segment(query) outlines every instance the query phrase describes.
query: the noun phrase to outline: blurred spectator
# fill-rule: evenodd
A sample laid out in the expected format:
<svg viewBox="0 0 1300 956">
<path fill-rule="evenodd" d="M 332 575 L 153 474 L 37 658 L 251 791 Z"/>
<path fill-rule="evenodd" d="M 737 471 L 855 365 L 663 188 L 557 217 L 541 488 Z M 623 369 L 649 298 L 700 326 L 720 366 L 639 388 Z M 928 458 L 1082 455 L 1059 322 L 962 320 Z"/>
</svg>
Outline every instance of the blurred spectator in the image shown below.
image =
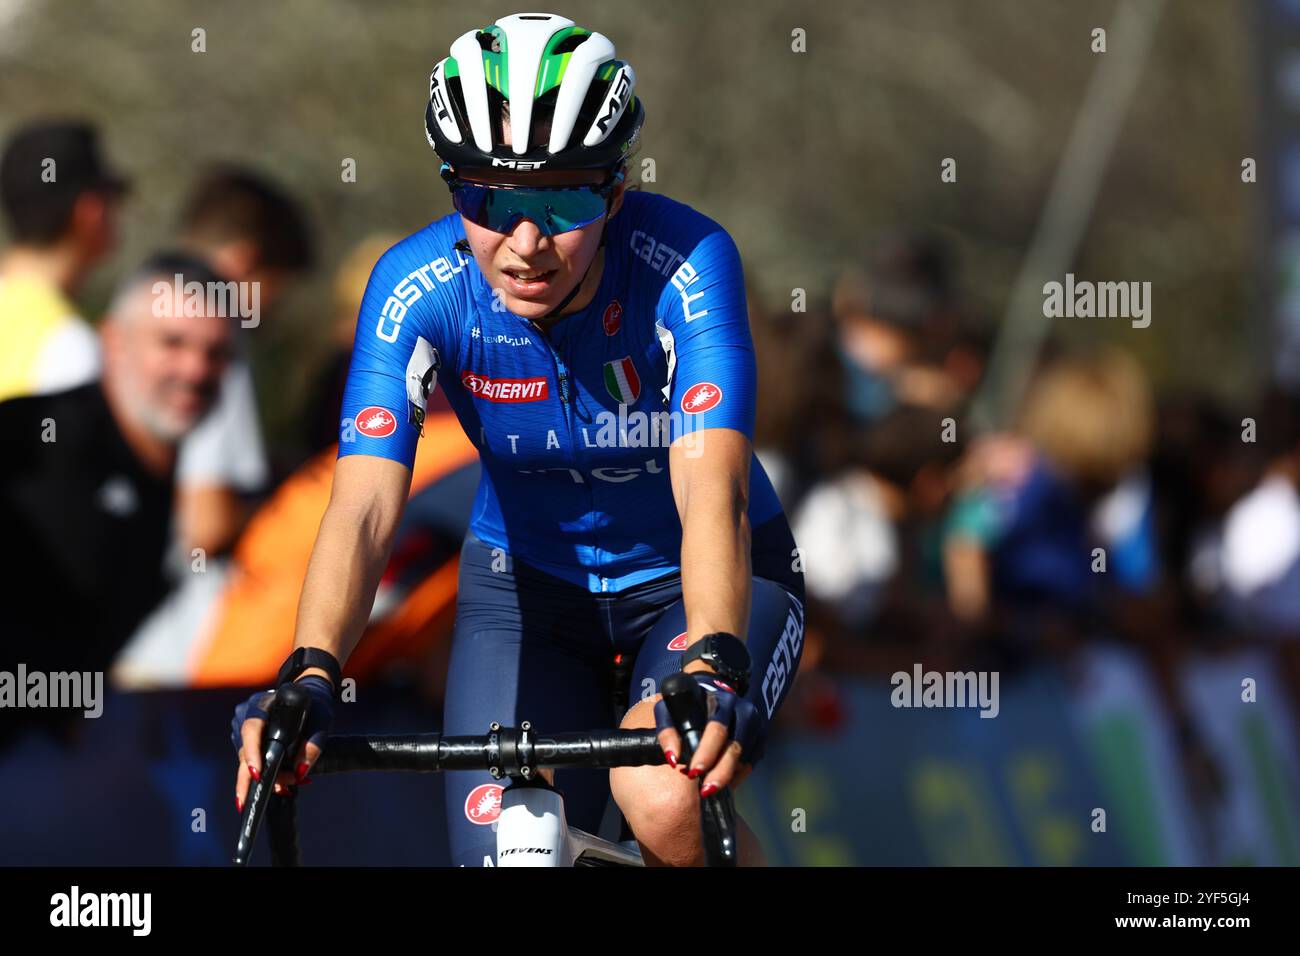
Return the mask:
<svg viewBox="0 0 1300 956">
<path fill-rule="evenodd" d="M 292 278 L 311 267 L 314 249 L 304 215 L 295 201 L 253 171 L 221 165 L 204 174 L 185 203 L 178 232 L 179 244 L 206 262 L 225 279 L 257 290 L 258 324 L 271 311 Z M 264 491 L 270 475 L 263 444 L 255 391 L 241 335 L 236 338 L 236 356 L 227 373 L 215 411 L 184 444 L 178 468 L 180 533 L 187 548 L 201 548 L 210 556 L 229 550 L 250 511 L 243 497 Z"/>
<path fill-rule="evenodd" d="M 395 235 L 375 235 L 362 240 L 347 255 L 336 271 L 333 287 L 334 315 L 329 335 L 331 351 L 308 394 L 305 429 L 308 453 L 313 454 L 333 446 L 338 440 L 342 400 L 360 308 L 369 275 L 378 259 L 402 237 Z M 435 395 L 442 397 L 442 390 L 435 390 Z"/>
<path fill-rule="evenodd" d="M 952 408 L 963 398 L 962 385 L 935 359 L 943 357 L 957 338 L 959 319 L 954 304 L 954 258 L 945 240 L 928 234 L 900 235 L 886 238 L 863 266 L 846 270 L 837 281 L 832 301 L 838 341 L 837 354 L 844 370 L 844 401 L 851 417 L 862 424 L 878 419 L 897 402 L 943 410 Z"/>
<path fill-rule="evenodd" d="M 913 600 L 927 589 L 937 590 L 940 583 L 937 544 L 932 538 L 933 524 L 941 514 L 952 486 L 952 468 L 961 454 L 954 427 L 933 410 L 899 405 L 859 437 L 856 462 L 840 474 L 813 487 L 794 516 L 794 534 L 803 555 L 809 606 L 824 615 L 831 630 L 853 638 L 865 638 L 889 598 L 895 615 L 907 616 L 906 604 L 936 604 L 932 599 Z M 895 633 L 911 629 L 895 621 Z"/>
<path fill-rule="evenodd" d="M 252 515 L 229 558 L 207 559 L 203 574 L 184 574 L 181 584 L 143 625 L 115 663 L 112 677 L 117 686 L 148 687 L 257 685 L 271 681 L 292 645 L 300 589 L 317 531 L 329 499 L 337 448 L 341 400 L 337 399 L 319 413 L 330 422 L 330 442 L 289 475 Z M 449 634 L 455 601 L 458 559 L 477 487 L 478 457 L 440 389 L 431 393 L 412 475 L 409 501 L 380 585 L 364 641 L 348 662 L 348 675 L 365 678 L 398 662 L 420 666 L 442 649 L 441 639 Z M 338 310 L 333 330 L 345 379 L 358 312 L 372 266 L 395 239 L 375 237 L 363 241 L 342 261 L 333 286 Z"/>
<path fill-rule="evenodd" d="M 816 453 L 817 443 L 825 441 L 826 433 L 842 431 L 839 386 L 832 369 L 831 328 L 826 313 L 814 307 L 808 313 L 766 310 L 756 289 L 746 286 L 746 298 L 759 382 L 765 383 L 756 396 L 754 449 L 785 508 L 792 509 L 824 455 Z"/>
<path fill-rule="evenodd" d="M 1242 413 L 1231 414 L 1206 398 L 1185 395 L 1167 397 L 1160 406 L 1159 444 L 1152 465 L 1157 515 L 1158 550 L 1167 568 L 1175 572 L 1167 582 L 1175 618 L 1181 628 L 1203 628 L 1208 622 L 1222 587 L 1221 548 L 1223 519 L 1229 509 L 1257 482 L 1263 470 L 1258 444 L 1242 441 Z"/>
<path fill-rule="evenodd" d="M 973 447 L 964 466 L 964 488 L 948 518 L 943 561 L 952 610 L 966 622 L 985 617 L 996 600 L 1012 608 L 1081 614 L 1089 610 L 1095 596 L 1090 518 L 1097 503 L 1147 460 L 1154 437 L 1154 406 L 1145 374 L 1129 354 L 1112 349 L 1093 356 L 1062 359 L 1048 365 L 1026 395 L 1016 434 L 990 436 Z"/>
<path fill-rule="evenodd" d="M 126 181 L 107 167 L 100 153 L 96 129 L 85 123 L 64 122 L 29 125 L 12 135 L 0 160 L 0 195 L 12 243 L 0 256 L 0 399 L 58 391 L 92 381 L 98 374 L 100 361 L 97 337 L 69 299 L 98 262 L 110 255 L 117 241 L 116 218 Z"/>
<path fill-rule="evenodd" d="M 1300 637 L 1300 422 L 1293 397 L 1275 391 L 1267 397 L 1256 422 L 1257 440 L 1266 465 L 1258 483 L 1233 505 L 1224 518 L 1219 548 L 1218 575 L 1223 587 L 1225 608 L 1234 624 L 1265 636 Z"/>
<path fill-rule="evenodd" d="M 211 315 L 193 316 L 171 291 L 174 274 L 203 284 L 217 279 L 203 264 L 174 253 L 154 257 L 122 284 L 101 330 L 104 364 L 102 381 L 47 395 L 24 397 L 0 404 L 0 431 L 6 448 L 0 459 L 0 526 L 6 528 L 2 546 L 7 570 L 0 585 L 7 609 L 4 656 L 7 668 L 21 661 L 34 671 L 100 671 L 169 587 L 162 573 L 172 517 L 174 471 L 178 445 L 211 408 L 230 352 L 231 320 Z M 165 283 L 168 292 L 156 291 L 155 282 Z"/>
</svg>

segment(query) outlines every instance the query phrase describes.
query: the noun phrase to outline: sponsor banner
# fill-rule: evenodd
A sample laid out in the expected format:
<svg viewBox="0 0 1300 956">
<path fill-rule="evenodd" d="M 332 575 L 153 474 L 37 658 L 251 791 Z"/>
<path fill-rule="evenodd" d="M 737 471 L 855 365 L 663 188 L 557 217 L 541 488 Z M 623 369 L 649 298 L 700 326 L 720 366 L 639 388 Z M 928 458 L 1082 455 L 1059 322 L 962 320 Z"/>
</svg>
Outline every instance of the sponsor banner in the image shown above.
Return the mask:
<svg viewBox="0 0 1300 956">
<path fill-rule="evenodd" d="M 1293 865 L 1297 827 L 1295 737 L 1272 656 L 1196 661 L 1180 676 L 1186 699 L 1230 788 L 1213 825 L 1217 846 L 1212 856 L 1200 851 L 1198 837 L 1208 819 L 1188 795 L 1159 695 L 1139 659 L 1123 651 L 1088 651 L 1070 677 L 1047 667 L 1002 674 L 999 716 L 990 720 L 967 708 L 894 708 L 889 679 L 821 678 L 835 697 L 835 707 L 798 706 L 811 689 L 798 683 L 778 714 L 764 759 L 736 793 L 738 807 L 773 865 L 1101 865 L 1244 863 Z M 80 738 L 74 748 L 30 732 L 0 750 L 0 865 L 228 865 L 239 820 L 231 800 L 233 753 L 227 738 L 231 709 L 247 689 L 107 694 L 100 719 L 77 721 Z M 304 792 L 299 810 L 304 862 L 310 865 L 447 865 L 442 776 L 340 774 L 321 778 Z M 378 686 L 338 715 L 337 733 L 397 734 L 440 729 L 419 697 Z M 489 825 L 501 804 L 492 783 L 458 795 L 451 811 Z M 1260 705 L 1240 705 L 1243 676 L 1258 677 Z M 1105 833 L 1092 828 L 1097 807 L 1107 812 Z M 255 865 L 268 862 L 264 840 L 254 855 Z"/>
<path fill-rule="evenodd" d="M 1140 656 L 1125 648 L 1097 644 L 1079 653 L 1077 687 L 1070 695 L 1070 709 L 1102 790 L 1095 807 L 1107 808 L 1107 832 L 1127 849 L 1130 864 L 1144 866 L 1192 866 L 1206 863 L 1195 812 L 1177 750 L 1174 727 L 1160 701 L 1160 691 Z"/>
<path fill-rule="evenodd" d="M 1208 811 L 1212 833 L 1210 866 L 1300 866 L 1300 769 L 1297 765 L 1297 732 L 1288 700 L 1277 693 L 1285 682 L 1272 654 L 1253 650 L 1228 656 L 1196 657 L 1181 672 L 1180 685 L 1199 736 L 1217 767 L 1222 792 L 1210 795 Z"/>
<path fill-rule="evenodd" d="M 990 720 L 967 708 L 894 708 L 888 678 L 825 681 L 837 699 L 839 722 L 826 731 L 790 725 L 785 712 L 798 705 L 799 683 L 776 717 L 776 724 L 790 729 L 771 738 L 763 761 L 736 794 L 738 809 L 762 842 L 770 864 L 802 866 L 917 865 L 999 866 L 1008 865 L 1091 866 L 1123 865 L 1135 862 L 1130 847 L 1114 835 L 1093 834 L 1089 827 L 1092 808 L 1106 805 L 1102 782 L 1093 771 L 1064 702 L 1071 690 L 1059 674 L 1042 668 L 1003 676 L 999 717 Z"/>
<path fill-rule="evenodd" d="M 0 748 L 0 866 L 229 866 L 240 824 L 233 797 L 235 756 L 229 738 L 231 712 L 253 689 L 233 689 L 108 693 L 100 720 L 76 720 L 76 746 L 61 746 L 48 734 L 30 733 Z M 445 782 L 440 775 L 339 774 L 320 778 L 304 790 L 298 814 L 304 865 L 368 865 L 421 866 L 450 864 L 443 810 Z M 336 714 L 335 733 L 399 734 L 439 730 L 419 694 L 378 691 L 363 695 Z M 265 833 L 253 854 L 252 865 L 270 865 Z M 139 772 L 122 772 L 132 764 Z"/>
</svg>

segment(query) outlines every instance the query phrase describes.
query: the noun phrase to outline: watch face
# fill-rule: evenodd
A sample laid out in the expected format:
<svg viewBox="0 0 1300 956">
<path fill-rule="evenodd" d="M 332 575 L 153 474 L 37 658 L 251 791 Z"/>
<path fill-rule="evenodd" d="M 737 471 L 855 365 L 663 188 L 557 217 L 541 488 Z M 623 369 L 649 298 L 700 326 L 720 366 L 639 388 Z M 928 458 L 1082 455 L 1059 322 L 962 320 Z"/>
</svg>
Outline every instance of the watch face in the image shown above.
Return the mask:
<svg viewBox="0 0 1300 956">
<path fill-rule="evenodd" d="M 717 661 L 721 668 L 734 676 L 747 676 L 751 665 L 750 657 L 743 643 L 736 638 L 715 638 L 710 639 L 709 657 Z"/>
</svg>

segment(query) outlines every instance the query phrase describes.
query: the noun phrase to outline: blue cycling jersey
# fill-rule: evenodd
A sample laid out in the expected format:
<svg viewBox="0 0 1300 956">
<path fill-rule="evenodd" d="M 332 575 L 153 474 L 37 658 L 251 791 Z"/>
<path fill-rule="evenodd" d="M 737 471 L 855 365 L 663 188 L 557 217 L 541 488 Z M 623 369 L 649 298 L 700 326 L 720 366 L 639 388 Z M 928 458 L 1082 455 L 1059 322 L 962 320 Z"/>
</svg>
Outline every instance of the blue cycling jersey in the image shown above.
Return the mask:
<svg viewBox="0 0 1300 956">
<path fill-rule="evenodd" d="M 465 236 L 460 214 L 450 214 L 396 244 L 375 265 L 363 300 L 342 411 L 339 455 L 374 454 L 411 465 L 430 389 L 438 383 L 484 463 L 469 526 L 482 541 L 552 575 L 598 592 L 616 592 L 679 570 L 681 529 L 669 479 L 668 446 L 680 437 L 690 455 L 707 440 L 701 429 L 731 428 L 753 436 L 756 377 L 740 259 L 731 237 L 718 224 L 685 205 L 656 194 L 630 190 L 607 227 L 605 264 L 597 293 L 585 309 L 565 317 L 546 332 L 504 308 L 470 255 L 454 248 Z M 754 528 L 781 514 L 780 502 L 756 457 L 750 469 L 749 521 Z"/>
</svg>

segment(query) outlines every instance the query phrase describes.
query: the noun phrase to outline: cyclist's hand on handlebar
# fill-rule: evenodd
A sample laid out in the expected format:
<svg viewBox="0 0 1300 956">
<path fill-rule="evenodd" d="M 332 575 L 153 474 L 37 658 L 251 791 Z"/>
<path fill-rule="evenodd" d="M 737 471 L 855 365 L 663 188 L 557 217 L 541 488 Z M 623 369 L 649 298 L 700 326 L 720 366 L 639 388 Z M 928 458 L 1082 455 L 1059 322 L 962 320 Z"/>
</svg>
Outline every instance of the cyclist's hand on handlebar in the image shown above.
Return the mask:
<svg viewBox="0 0 1300 956">
<path fill-rule="evenodd" d="M 292 792 L 292 788 L 309 781 L 306 776 L 322 752 L 321 746 L 332 724 L 333 690 L 328 680 L 314 674 L 296 681 L 311 695 L 302 734 L 302 743 L 287 765 L 294 767 L 293 771 L 282 770 L 276 781 L 275 793 Z M 231 740 L 240 757 L 236 783 L 236 804 L 241 813 L 253 779 L 260 779 L 264 749 L 263 735 L 269 710 L 275 695 L 275 691 L 262 691 L 254 694 L 236 707 L 232 725 Z"/>
<path fill-rule="evenodd" d="M 752 772 L 753 764 L 761 753 L 762 726 L 754 705 L 712 672 L 701 670 L 690 673 L 705 690 L 708 720 L 698 748 L 688 762 L 679 759 L 683 753 L 681 738 L 662 699 L 655 706 L 657 740 L 666 752 L 675 755 L 671 762 L 677 771 L 701 782 L 701 796 L 707 796 L 726 786 L 738 786 Z"/>
</svg>

